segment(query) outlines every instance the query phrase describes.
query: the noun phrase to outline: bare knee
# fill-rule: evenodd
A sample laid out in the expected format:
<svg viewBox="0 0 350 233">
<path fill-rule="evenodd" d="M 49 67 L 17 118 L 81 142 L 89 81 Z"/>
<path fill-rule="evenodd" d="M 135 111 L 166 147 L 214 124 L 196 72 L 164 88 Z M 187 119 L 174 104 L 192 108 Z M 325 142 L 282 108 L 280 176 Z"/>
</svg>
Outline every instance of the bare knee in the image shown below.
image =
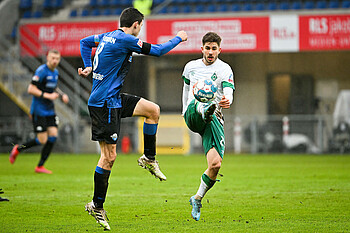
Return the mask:
<svg viewBox="0 0 350 233">
<path fill-rule="evenodd" d="M 160 109 L 159 105 L 158 105 L 154 103 L 150 109 L 147 115 L 147 118 L 150 120 L 155 121 L 153 122 L 158 123 L 160 114 Z"/>
<path fill-rule="evenodd" d="M 212 170 L 212 171 L 217 173 L 220 169 L 221 167 L 221 161 L 217 160 L 218 161 L 214 161 L 210 164 L 209 165 L 209 169 Z"/>
</svg>

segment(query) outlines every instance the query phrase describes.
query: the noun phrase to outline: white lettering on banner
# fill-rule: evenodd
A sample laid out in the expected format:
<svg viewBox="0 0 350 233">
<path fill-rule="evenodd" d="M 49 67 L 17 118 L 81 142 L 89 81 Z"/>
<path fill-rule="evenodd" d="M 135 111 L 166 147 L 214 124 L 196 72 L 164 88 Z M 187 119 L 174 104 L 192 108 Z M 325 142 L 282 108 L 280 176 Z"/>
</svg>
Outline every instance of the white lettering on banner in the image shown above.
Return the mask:
<svg viewBox="0 0 350 233">
<path fill-rule="evenodd" d="M 256 49 L 257 47 L 257 42 L 256 35 L 251 33 L 242 34 L 242 24 L 240 20 L 219 20 L 215 21 L 178 21 L 172 23 L 172 32 L 176 34 L 180 30 L 185 30 L 191 40 L 189 40 L 185 43 L 180 46 L 175 48 L 174 50 L 188 51 L 192 51 L 194 48 L 199 50 L 199 47 L 202 43 L 202 39 L 203 35 L 209 31 L 214 31 L 218 33 L 222 38 L 223 42 L 221 47 L 224 49 L 233 49 L 237 50 Z M 159 36 L 156 43 L 163 43 L 167 41 L 173 37 L 171 36 Z"/>
<path fill-rule="evenodd" d="M 334 20 L 330 19 L 329 26 L 330 29 L 329 32 L 330 35 L 339 34 L 349 34 L 350 32 L 350 18 L 346 18 L 345 20 L 340 20 L 342 19 L 338 18 Z"/>
<path fill-rule="evenodd" d="M 309 21 L 309 30 L 310 34 L 324 34 L 328 33 L 328 23 L 327 18 L 310 18 Z"/>
<path fill-rule="evenodd" d="M 88 36 L 96 34 L 101 34 L 107 32 L 108 32 L 109 28 L 99 27 L 95 28 L 91 27 L 71 27 L 63 26 L 65 27 L 58 28 L 57 31 L 57 38 L 54 38 L 58 41 L 76 41 Z"/>
<path fill-rule="evenodd" d="M 274 15 L 270 17 L 270 37 L 269 35 L 270 41 L 270 50 L 273 52 L 295 52 L 299 50 L 299 19 L 297 15 Z"/>
<path fill-rule="evenodd" d="M 42 26 L 40 27 L 39 28 L 39 39 L 42 41 L 54 41 L 56 37 L 55 26 Z"/>
</svg>

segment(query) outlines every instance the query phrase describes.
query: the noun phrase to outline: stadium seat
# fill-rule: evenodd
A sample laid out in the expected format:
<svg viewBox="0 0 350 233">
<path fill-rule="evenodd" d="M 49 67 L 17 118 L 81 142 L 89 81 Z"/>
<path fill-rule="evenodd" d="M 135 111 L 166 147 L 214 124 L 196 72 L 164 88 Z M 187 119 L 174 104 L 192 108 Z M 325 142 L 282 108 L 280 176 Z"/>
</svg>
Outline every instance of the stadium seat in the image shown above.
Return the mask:
<svg viewBox="0 0 350 233">
<path fill-rule="evenodd" d="M 167 12 L 167 7 L 163 7 L 163 9 L 162 7 L 158 13 L 161 14 L 166 14 Z"/>
<path fill-rule="evenodd" d="M 182 12 L 185 13 L 189 13 L 193 10 L 191 10 L 191 6 L 189 5 L 185 5 L 184 7 L 183 5 Z"/>
<path fill-rule="evenodd" d="M 255 7 L 255 10 L 260 11 L 264 11 L 265 9 L 265 4 L 262 2 L 258 2 Z"/>
<path fill-rule="evenodd" d="M 74 9 L 72 11 L 71 9 L 70 16 L 71 17 L 77 17 L 77 11 L 78 10 Z"/>
<path fill-rule="evenodd" d="M 330 1 L 329 4 L 329 8 L 336 9 L 334 8 L 339 8 L 339 2 L 337 1 Z"/>
<path fill-rule="evenodd" d="M 267 5 L 267 9 L 270 11 L 273 11 L 277 9 L 277 4 L 274 2 L 269 2 L 268 7 Z"/>
<path fill-rule="evenodd" d="M 327 4 L 326 1 L 320 0 L 322 1 L 317 1 L 316 6 L 317 9 L 323 9 L 327 8 Z"/>
<path fill-rule="evenodd" d="M 241 9 L 240 5 L 238 4 L 232 4 L 230 8 L 231 11 L 236 12 L 240 11 Z"/>
<path fill-rule="evenodd" d="M 105 16 L 109 16 L 112 15 L 112 11 L 111 8 L 107 8 L 101 11 L 103 12 L 101 14 Z"/>
<path fill-rule="evenodd" d="M 31 18 L 31 12 L 32 11 L 28 10 L 24 12 L 22 16 L 22 18 Z"/>
<path fill-rule="evenodd" d="M 301 2 L 297 1 L 296 1 L 292 3 L 291 8 L 291 9 L 296 10 L 300 10 L 302 7 Z"/>
<path fill-rule="evenodd" d="M 343 7 L 341 8 L 350 8 L 350 1 L 343 1 L 341 6 Z"/>
<path fill-rule="evenodd" d="M 43 12 L 38 10 L 34 12 L 32 16 L 34 18 L 41 18 L 43 14 Z"/>
<path fill-rule="evenodd" d="M 93 10 L 92 8 L 91 15 L 92 16 L 100 16 L 101 14 L 100 10 L 98 9 L 100 8 L 94 8 Z"/>
<path fill-rule="evenodd" d="M 306 3 L 305 1 L 304 8 L 304 9 L 308 9 L 309 10 L 314 9 L 314 2 L 312 1 L 307 1 Z"/>
<path fill-rule="evenodd" d="M 206 10 L 205 9 L 203 4 L 199 4 L 195 6 L 195 12 L 198 13 L 202 13 Z"/>
<path fill-rule="evenodd" d="M 92 8 L 97 6 L 98 4 L 98 0 L 90 0 L 89 2 L 89 6 Z"/>
<path fill-rule="evenodd" d="M 116 15 L 120 15 L 122 12 L 122 8 L 118 8 L 120 7 L 116 8 L 113 10 L 113 14 Z"/>
<path fill-rule="evenodd" d="M 21 10 L 30 9 L 32 6 L 32 0 L 21 0 L 19 6 L 19 7 Z"/>
<path fill-rule="evenodd" d="M 220 12 L 226 12 L 230 9 L 228 9 L 228 5 L 224 3 L 223 3 L 219 5 L 218 10 Z"/>
<path fill-rule="evenodd" d="M 88 9 L 83 9 L 81 15 L 82 16 L 84 17 L 89 16 L 90 13 Z"/>
<path fill-rule="evenodd" d="M 52 0 L 44 0 L 43 3 L 42 7 L 43 5 L 43 9 L 47 10 L 52 8 L 51 1 Z"/>
<path fill-rule="evenodd" d="M 98 6 L 101 7 L 109 7 L 110 5 L 110 1 L 108 0 L 101 0 L 98 2 Z"/>
<path fill-rule="evenodd" d="M 282 10 L 289 10 L 290 6 L 289 8 L 289 3 L 287 2 L 281 2 L 280 5 L 279 9 Z"/>
<path fill-rule="evenodd" d="M 207 10 L 205 11 L 210 12 L 216 12 L 216 8 L 215 4 L 211 4 L 207 6 Z M 219 10 L 221 6 L 222 8 L 222 5 L 220 5 L 219 8 Z M 222 11 L 224 11 L 223 9 Z"/>
<path fill-rule="evenodd" d="M 180 11 L 180 9 L 178 5 L 171 5 L 173 6 L 169 6 L 167 12 L 173 14 L 178 14 Z"/>
<path fill-rule="evenodd" d="M 253 10 L 253 7 L 251 3 L 247 2 L 245 4 L 244 2 L 243 9 L 242 7 L 243 11 L 249 11 Z"/>
</svg>

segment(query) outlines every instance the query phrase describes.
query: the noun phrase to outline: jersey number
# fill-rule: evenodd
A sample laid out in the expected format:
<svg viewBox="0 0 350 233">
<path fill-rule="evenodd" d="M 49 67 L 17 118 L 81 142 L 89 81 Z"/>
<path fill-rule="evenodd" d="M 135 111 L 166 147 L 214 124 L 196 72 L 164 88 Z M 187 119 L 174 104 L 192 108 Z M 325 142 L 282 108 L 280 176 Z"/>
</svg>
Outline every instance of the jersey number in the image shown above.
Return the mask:
<svg viewBox="0 0 350 233">
<path fill-rule="evenodd" d="M 102 42 L 97 49 L 95 55 L 93 65 L 93 70 L 94 72 L 97 68 L 99 63 L 99 55 L 102 51 L 104 47 L 105 43 Z"/>
</svg>

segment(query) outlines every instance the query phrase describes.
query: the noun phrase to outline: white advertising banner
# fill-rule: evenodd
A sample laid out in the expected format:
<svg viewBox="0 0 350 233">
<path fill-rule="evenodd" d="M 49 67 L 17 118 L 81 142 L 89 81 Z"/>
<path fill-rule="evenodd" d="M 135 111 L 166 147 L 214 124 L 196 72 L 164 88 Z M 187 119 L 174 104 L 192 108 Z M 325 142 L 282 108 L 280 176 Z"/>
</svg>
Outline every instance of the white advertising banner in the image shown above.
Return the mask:
<svg viewBox="0 0 350 233">
<path fill-rule="evenodd" d="M 295 52 L 299 51 L 299 15 L 274 15 L 270 17 L 270 52 Z"/>
</svg>

